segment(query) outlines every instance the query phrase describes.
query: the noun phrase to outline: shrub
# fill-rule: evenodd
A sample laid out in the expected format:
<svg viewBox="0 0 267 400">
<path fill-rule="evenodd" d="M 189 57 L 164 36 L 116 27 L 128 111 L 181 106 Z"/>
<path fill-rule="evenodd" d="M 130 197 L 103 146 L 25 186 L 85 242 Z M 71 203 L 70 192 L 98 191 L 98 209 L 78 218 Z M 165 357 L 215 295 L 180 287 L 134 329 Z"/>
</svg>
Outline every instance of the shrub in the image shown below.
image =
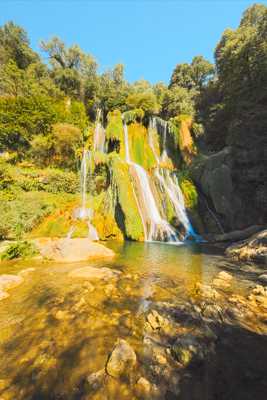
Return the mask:
<svg viewBox="0 0 267 400">
<path fill-rule="evenodd" d="M 136 109 L 130 110 L 125 112 L 123 115 L 124 120 L 127 124 L 138 121 L 139 122 L 141 122 L 144 117 L 144 112 L 142 109 L 138 108 Z"/>
<path fill-rule="evenodd" d="M 37 248 L 36 247 L 33 243 L 26 241 L 21 241 L 10 245 L 2 254 L 1 257 L 2 260 L 10 260 L 18 258 L 30 258 L 38 254 Z"/>
<path fill-rule="evenodd" d="M 11 170 L 11 166 L 0 158 L 0 190 L 2 190 L 8 188 L 13 182 L 12 174 Z"/>
</svg>

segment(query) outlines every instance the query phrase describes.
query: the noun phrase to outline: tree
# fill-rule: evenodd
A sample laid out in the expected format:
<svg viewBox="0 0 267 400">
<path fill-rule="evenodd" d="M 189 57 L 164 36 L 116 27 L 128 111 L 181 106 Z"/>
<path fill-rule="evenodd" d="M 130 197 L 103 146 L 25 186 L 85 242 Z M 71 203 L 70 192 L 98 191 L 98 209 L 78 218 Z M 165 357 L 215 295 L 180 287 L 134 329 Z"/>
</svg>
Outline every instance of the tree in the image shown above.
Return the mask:
<svg viewBox="0 0 267 400">
<path fill-rule="evenodd" d="M 188 91 L 185 87 L 175 86 L 166 92 L 165 92 L 162 103 L 162 114 L 165 119 L 169 119 L 170 118 L 175 117 L 181 114 L 186 114 L 192 116 L 194 115 L 195 111 L 193 97 L 193 91 Z"/>
<path fill-rule="evenodd" d="M 178 86 L 190 90 L 194 89 L 197 90 L 201 90 L 208 81 L 212 76 L 214 72 L 214 68 L 212 64 L 208 61 L 203 58 L 203 56 L 195 56 L 190 64 L 186 63 L 178 64 L 172 74 L 169 87 Z"/>
<path fill-rule="evenodd" d="M 56 83 L 65 94 L 84 101 L 86 87 L 88 88 L 90 82 L 91 82 L 96 78 L 97 64 L 94 58 L 90 55 L 83 52 L 79 46 L 75 45 L 68 47 L 57 37 L 54 37 L 48 42 L 41 41 L 41 48 L 48 54 L 52 68 L 52 75 Z"/>
<path fill-rule="evenodd" d="M 7 22 L 4 26 L 0 28 L 0 65 L 12 60 L 16 63 L 17 67 L 23 69 L 27 68 L 30 64 L 39 60 L 39 56 L 30 48 L 29 44 L 29 40 L 26 31 L 22 28 L 12 22 Z"/>
</svg>

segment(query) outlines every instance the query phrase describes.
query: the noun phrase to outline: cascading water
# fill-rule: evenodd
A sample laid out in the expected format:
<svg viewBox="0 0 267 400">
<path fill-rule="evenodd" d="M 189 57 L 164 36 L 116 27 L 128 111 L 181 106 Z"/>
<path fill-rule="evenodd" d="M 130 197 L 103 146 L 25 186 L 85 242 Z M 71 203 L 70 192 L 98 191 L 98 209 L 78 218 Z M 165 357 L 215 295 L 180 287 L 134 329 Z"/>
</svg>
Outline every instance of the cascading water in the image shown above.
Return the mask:
<svg viewBox="0 0 267 400">
<path fill-rule="evenodd" d="M 74 217 L 78 218 L 76 219 L 86 220 L 88 225 L 88 238 L 95 241 L 99 239 L 97 231 L 90 221 L 93 215 L 92 209 L 86 207 L 87 205 L 87 182 L 88 172 L 92 163 L 91 152 L 88 150 L 84 150 L 81 165 L 81 184 L 80 182 L 81 188 L 81 207 L 75 210 Z M 74 231 L 76 227 L 72 227 L 67 237 L 70 238 Z"/>
<path fill-rule="evenodd" d="M 93 149 L 94 151 L 98 151 L 104 153 L 105 151 L 105 131 L 102 125 L 101 124 L 101 111 L 99 108 L 97 111 L 96 120 L 96 124 L 94 134 L 94 142 Z"/>
<path fill-rule="evenodd" d="M 124 126 L 125 152 L 125 161 L 129 164 L 133 179 L 137 181 L 138 191 L 137 202 L 144 228 L 146 241 L 156 241 L 179 242 L 175 231 L 168 222 L 161 217 L 152 191 L 150 185 L 148 176 L 144 168 L 137 164 L 131 161 L 129 148 L 128 131 L 127 125 L 124 121 L 123 128 Z"/>
<path fill-rule="evenodd" d="M 183 225 L 186 232 L 186 237 L 191 236 L 196 236 L 193 228 L 188 218 L 185 207 L 183 195 L 176 176 L 171 174 L 171 172 L 160 167 L 160 162 L 164 161 L 167 157 L 166 143 L 167 125 L 167 121 L 161 120 L 159 121 L 163 127 L 163 138 L 162 142 L 163 148 L 161 157 L 158 157 L 155 148 L 152 135 L 152 129 L 157 129 L 157 121 L 155 117 L 149 123 L 149 144 L 157 162 L 157 167 L 155 170 L 155 175 L 158 180 L 164 191 L 168 196 L 170 200 L 173 205 L 176 215 L 178 219 Z"/>
</svg>

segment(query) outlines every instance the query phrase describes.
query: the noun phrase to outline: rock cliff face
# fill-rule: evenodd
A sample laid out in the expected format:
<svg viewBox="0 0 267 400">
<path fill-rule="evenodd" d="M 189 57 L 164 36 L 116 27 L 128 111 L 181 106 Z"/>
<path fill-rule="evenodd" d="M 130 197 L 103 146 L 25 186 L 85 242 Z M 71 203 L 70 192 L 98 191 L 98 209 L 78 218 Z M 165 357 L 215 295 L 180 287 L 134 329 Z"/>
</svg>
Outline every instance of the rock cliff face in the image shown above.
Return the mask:
<svg viewBox="0 0 267 400">
<path fill-rule="evenodd" d="M 254 147 L 252 141 L 234 143 L 236 145 L 226 147 L 220 151 L 195 162 L 192 168 L 192 176 L 200 192 L 203 194 L 208 207 L 202 207 L 200 213 L 203 219 L 207 219 L 208 208 L 215 213 L 225 232 L 238 229 L 242 229 L 255 224 L 263 225 L 267 223 L 266 202 L 267 195 L 266 174 L 266 157 L 264 157 L 264 141 L 262 137 L 262 140 L 256 141 Z M 210 221 L 206 229 L 211 232 L 216 232 Z"/>
</svg>

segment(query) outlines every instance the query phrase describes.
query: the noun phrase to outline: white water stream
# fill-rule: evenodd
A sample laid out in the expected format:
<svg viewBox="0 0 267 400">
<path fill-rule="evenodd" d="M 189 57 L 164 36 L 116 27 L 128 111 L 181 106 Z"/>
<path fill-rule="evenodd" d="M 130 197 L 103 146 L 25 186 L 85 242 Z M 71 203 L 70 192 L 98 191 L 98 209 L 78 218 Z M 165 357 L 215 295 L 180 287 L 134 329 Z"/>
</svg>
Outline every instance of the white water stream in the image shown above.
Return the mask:
<svg viewBox="0 0 267 400">
<path fill-rule="evenodd" d="M 156 241 L 179 242 L 175 231 L 167 221 L 162 218 L 159 211 L 152 191 L 150 185 L 147 173 L 143 167 L 131 161 L 129 147 L 128 132 L 128 128 L 126 123 L 123 124 L 124 129 L 125 151 L 125 159 L 134 172 L 133 177 L 137 178 L 139 191 L 137 196 L 136 196 L 139 209 L 144 227 L 146 241 Z"/>
</svg>

